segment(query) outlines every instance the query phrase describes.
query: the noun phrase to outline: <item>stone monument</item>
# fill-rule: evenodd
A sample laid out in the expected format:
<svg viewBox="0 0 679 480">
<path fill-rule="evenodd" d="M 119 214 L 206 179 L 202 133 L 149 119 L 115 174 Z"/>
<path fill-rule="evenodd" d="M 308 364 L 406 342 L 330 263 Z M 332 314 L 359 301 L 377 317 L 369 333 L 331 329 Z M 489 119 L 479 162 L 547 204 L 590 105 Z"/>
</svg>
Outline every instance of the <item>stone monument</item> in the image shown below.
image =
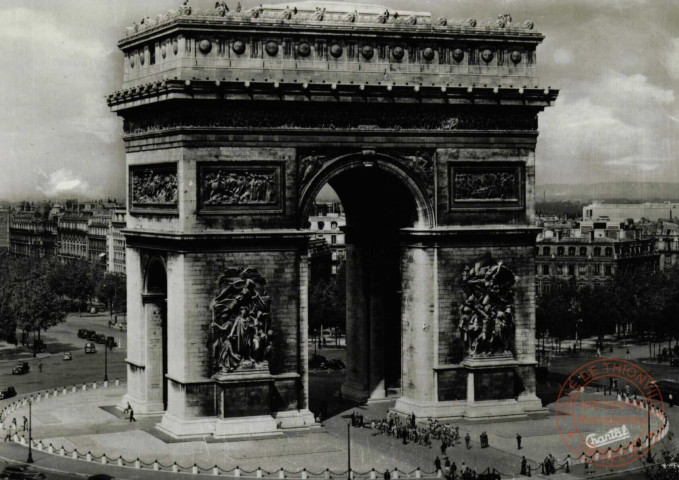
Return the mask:
<svg viewBox="0 0 679 480">
<path fill-rule="evenodd" d="M 343 395 L 363 402 L 397 396 L 396 411 L 437 418 L 522 415 L 542 409 L 535 393 L 534 187 L 538 113 L 555 102 L 558 92 L 538 85 L 535 51 L 543 38 L 530 21 L 515 24 L 507 13 L 486 22 L 431 17 L 430 13 L 334 2 L 296 2 L 239 10 L 219 1 L 212 9 L 197 9 L 186 2 L 175 10 L 133 24 L 119 43 L 124 59 L 123 87 L 106 99 L 111 110 L 123 117 L 128 179 L 127 267 L 128 289 L 128 391 L 121 403 L 130 403 L 138 415 L 163 413 L 159 428 L 177 437 L 269 434 L 315 425 L 308 407 L 308 214 L 317 193 L 328 183 L 338 192 L 347 213 L 347 367 Z"/>
</svg>

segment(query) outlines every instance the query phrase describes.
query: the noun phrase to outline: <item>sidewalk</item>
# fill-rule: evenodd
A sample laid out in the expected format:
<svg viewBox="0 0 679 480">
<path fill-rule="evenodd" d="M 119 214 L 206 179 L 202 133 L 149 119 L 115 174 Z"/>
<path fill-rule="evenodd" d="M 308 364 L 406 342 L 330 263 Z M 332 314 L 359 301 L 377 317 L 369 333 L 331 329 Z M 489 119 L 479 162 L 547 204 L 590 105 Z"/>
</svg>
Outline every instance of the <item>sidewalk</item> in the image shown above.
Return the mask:
<svg viewBox="0 0 679 480">
<path fill-rule="evenodd" d="M 327 467 L 334 478 L 340 477 L 347 467 L 347 420 L 352 411 L 361 411 L 366 420 L 383 418 L 391 404 L 387 402 L 349 409 L 329 419 L 320 430 L 301 434 L 287 434 L 277 438 L 218 441 L 208 438 L 198 441 L 169 441 L 154 429 L 159 417 L 140 417 L 136 423 L 130 423 L 116 407 L 126 386 L 112 387 L 51 396 L 33 404 L 33 439 L 41 441 L 46 450 L 51 443 L 56 453 L 63 447 L 68 456 L 75 448 L 83 459 L 90 452 L 94 461 L 87 462 L 42 452 L 34 447 L 34 457 L 39 465 L 64 471 L 88 473 L 121 469 L 120 478 L 162 478 L 175 462 L 190 472 L 194 463 L 206 470 L 218 465 L 225 470 L 242 469 L 242 476 L 256 476 L 256 470 L 261 466 L 264 477 L 278 478 L 279 469 L 284 468 L 287 477 L 301 478 L 303 466 L 313 476 L 322 476 Z M 448 449 L 448 458 L 460 468 L 464 465 L 474 468 L 479 472 L 494 468 L 509 478 L 519 472 L 522 455 L 526 456 L 533 469 L 549 452 L 561 461 L 569 453 L 557 432 L 554 417 L 550 415 L 544 418 L 495 423 L 450 422 L 460 427 L 461 436 L 468 432 L 472 438 L 471 449 L 466 449 L 462 443 Z M 415 471 L 419 466 L 423 477 L 434 470 L 434 459 L 438 456 L 444 462 L 437 440 L 431 448 L 418 445 L 404 445 L 393 437 L 374 435 L 370 429 L 351 428 L 351 463 L 357 477 L 368 478 L 373 467 L 380 475 L 387 469 L 399 468 L 401 477 L 415 477 Z M 3 443 L 0 455 L 19 461 L 25 461 L 27 447 L 12 443 Z M 103 453 L 111 463 L 121 456 L 132 465 L 140 458 L 142 470 L 100 464 Z M 6 425 L 15 417 L 20 426 L 22 416 L 28 414 L 27 406 L 8 413 Z M 584 477 L 584 465 L 572 465 L 571 474 L 562 478 Z M 481 449 L 478 442 L 481 431 L 488 431 L 490 448 Z M 166 468 L 166 472 L 153 472 L 153 464 L 156 460 Z M 679 421 L 679 407 L 670 413 L 670 423 Z M 519 432 L 523 438 L 522 450 L 517 450 L 515 436 Z M 595 399 L 603 396 L 592 392 Z"/>
</svg>

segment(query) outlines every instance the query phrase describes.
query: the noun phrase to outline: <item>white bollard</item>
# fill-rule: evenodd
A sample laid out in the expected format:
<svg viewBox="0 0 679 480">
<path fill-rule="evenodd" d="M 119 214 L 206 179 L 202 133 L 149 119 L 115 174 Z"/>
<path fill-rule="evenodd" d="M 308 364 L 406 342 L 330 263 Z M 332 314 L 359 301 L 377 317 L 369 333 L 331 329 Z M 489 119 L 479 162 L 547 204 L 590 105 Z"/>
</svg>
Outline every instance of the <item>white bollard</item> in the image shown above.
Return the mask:
<svg viewBox="0 0 679 480">
<path fill-rule="evenodd" d="M 75 393 L 77 389 L 78 388 L 74 385 L 72 389 L 72 392 Z"/>
<path fill-rule="evenodd" d="M 104 381 L 104 388 L 108 388 L 108 381 Z"/>
<path fill-rule="evenodd" d="M 60 447 L 60 453 L 59 451 L 60 456 L 64 456 L 66 455 L 65 450 L 63 446 Z"/>
<path fill-rule="evenodd" d="M 374 468 L 372 468 L 370 472 L 370 480 L 376 480 L 376 473 Z"/>
<path fill-rule="evenodd" d="M 43 451 L 43 445 L 42 441 L 39 441 L 37 445 L 37 449 L 40 451 Z"/>
<path fill-rule="evenodd" d="M 82 386 L 82 391 L 86 391 L 87 387 L 86 383 L 85 385 L 84 383 Z"/>
<path fill-rule="evenodd" d="M 48 447 L 48 453 L 53 454 L 54 452 L 54 448 L 52 444 L 50 443 Z"/>
<path fill-rule="evenodd" d="M 92 455 L 90 451 L 88 451 L 86 455 L 86 461 L 91 462 L 92 460 Z"/>
<path fill-rule="evenodd" d="M 93 385 L 93 389 L 96 390 L 97 388 L 97 382 L 94 382 Z"/>
<path fill-rule="evenodd" d="M 101 460 L 101 464 L 106 465 L 108 462 L 106 455 L 107 454 L 103 454 Z"/>
<path fill-rule="evenodd" d="M 284 471 L 282 467 L 281 467 L 279 471 L 279 477 L 277 478 L 281 479 L 284 479 L 285 477 Z"/>
<path fill-rule="evenodd" d="M 213 474 L 214 476 L 218 476 L 219 474 L 219 469 L 217 465 L 216 464 L 213 468 Z"/>
<path fill-rule="evenodd" d="M 302 480 L 308 480 L 308 474 L 306 468 L 303 468 L 302 473 Z"/>
<path fill-rule="evenodd" d="M 240 466 L 236 466 L 236 467 L 234 471 L 234 477 L 240 477 L 241 475 L 241 471 L 239 467 Z"/>
<path fill-rule="evenodd" d="M 261 467 L 258 467 L 257 471 L 256 472 L 256 478 L 262 478 L 262 471 Z"/>
<path fill-rule="evenodd" d="M 194 464 L 192 468 L 192 473 L 195 475 L 199 474 L 198 473 L 198 468 L 196 464 L 194 462 Z"/>
<path fill-rule="evenodd" d="M 158 471 L 160 468 L 157 460 L 155 460 L 153 464 L 153 469 L 154 471 Z"/>
<path fill-rule="evenodd" d="M 135 461 L 135 468 L 137 469 L 141 469 L 141 463 L 139 458 L 138 457 Z"/>
<path fill-rule="evenodd" d="M 179 472 L 178 471 L 178 466 L 176 462 L 174 462 L 172 467 L 172 471 L 175 473 Z"/>
<path fill-rule="evenodd" d="M 120 384 L 120 380 L 118 379 L 116 379 L 115 384 L 117 386 L 121 385 Z"/>
<path fill-rule="evenodd" d="M 399 477 L 399 473 L 398 469 L 394 469 L 392 476 L 393 479 L 398 479 Z"/>
<path fill-rule="evenodd" d="M 420 468 L 418 467 L 417 466 L 415 473 L 415 478 L 420 479 L 422 477 Z"/>
<path fill-rule="evenodd" d="M 78 454 L 77 450 L 74 450 L 72 453 L 72 458 L 74 459 L 78 459 Z"/>
<path fill-rule="evenodd" d="M 123 465 L 123 460 L 122 456 L 120 456 L 117 461 L 118 466 L 122 467 Z"/>
</svg>

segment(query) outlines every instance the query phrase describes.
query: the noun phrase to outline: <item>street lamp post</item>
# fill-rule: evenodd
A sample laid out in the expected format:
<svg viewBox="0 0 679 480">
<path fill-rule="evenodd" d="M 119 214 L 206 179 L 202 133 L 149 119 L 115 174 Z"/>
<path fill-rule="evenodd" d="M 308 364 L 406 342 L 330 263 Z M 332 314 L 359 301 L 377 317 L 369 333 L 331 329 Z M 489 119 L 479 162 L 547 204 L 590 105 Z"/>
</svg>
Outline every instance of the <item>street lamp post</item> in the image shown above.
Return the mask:
<svg viewBox="0 0 679 480">
<path fill-rule="evenodd" d="M 27 463 L 34 463 L 33 457 L 32 454 L 32 401 L 29 397 L 28 401 L 29 407 L 29 431 L 28 450 L 28 454 Z"/>
</svg>

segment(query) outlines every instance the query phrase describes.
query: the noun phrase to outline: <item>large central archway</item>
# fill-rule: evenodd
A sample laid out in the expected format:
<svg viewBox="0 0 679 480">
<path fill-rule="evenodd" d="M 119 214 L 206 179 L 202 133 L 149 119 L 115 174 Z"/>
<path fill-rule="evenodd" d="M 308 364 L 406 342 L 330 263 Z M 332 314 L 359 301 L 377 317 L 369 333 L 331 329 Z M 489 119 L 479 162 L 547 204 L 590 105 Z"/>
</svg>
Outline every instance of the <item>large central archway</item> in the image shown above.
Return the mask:
<svg viewBox="0 0 679 480">
<path fill-rule="evenodd" d="M 402 294 L 400 229 L 429 226 L 431 221 L 431 207 L 412 173 L 396 159 L 385 155 L 343 155 L 324 163 L 323 167 L 310 179 L 303 196 L 301 212 L 304 216 L 316 195 L 326 183 L 336 191 L 348 217 L 345 229 L 346 257 L 346 316 L 347 372 L 342 391 L 344 396 L 356 400 L 379 399 L 401 393 L 401 312 Z"/>
</svg>

